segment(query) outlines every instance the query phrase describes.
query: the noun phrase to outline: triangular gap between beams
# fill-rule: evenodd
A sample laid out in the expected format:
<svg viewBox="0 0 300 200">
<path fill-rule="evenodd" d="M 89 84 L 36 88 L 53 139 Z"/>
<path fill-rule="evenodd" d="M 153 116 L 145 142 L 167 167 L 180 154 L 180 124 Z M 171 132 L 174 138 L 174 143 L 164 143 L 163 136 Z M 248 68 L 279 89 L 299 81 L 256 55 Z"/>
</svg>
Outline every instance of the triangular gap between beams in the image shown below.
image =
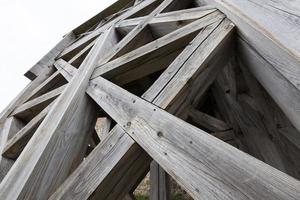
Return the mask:
<svg viewBox="0 0 300 200">
<path fill-rule="evenodd" d="M 136 18 L 139 17 L 143 17 L 148 15 L 158 7 L 163 1 L 164 0 L 159 0 L 155 1 L 149 5 L 147 6 L 143 9 L 142 9 L 136 13 L 127 18 L 128 19 Z"/>
<path fill-rule="evenodd" d="M 137 59 L 132 62 L 127 63 L 123 66 L 124 70 L 120 69 L 120 71 L 114 75 L 110 76 L 103 75 L 104 77 L 116 84 L 122 87 L 128 91 L 136 95 L 141 96 L 145 91 L 151 87 L 151 86 L 170 65 L 182 52 L 187 45 L 200 33 L 202 29 L 181 38 L 175 41 L 170 44 L 156 50 L 151 53 L 141 57 Z"/>
</svg>

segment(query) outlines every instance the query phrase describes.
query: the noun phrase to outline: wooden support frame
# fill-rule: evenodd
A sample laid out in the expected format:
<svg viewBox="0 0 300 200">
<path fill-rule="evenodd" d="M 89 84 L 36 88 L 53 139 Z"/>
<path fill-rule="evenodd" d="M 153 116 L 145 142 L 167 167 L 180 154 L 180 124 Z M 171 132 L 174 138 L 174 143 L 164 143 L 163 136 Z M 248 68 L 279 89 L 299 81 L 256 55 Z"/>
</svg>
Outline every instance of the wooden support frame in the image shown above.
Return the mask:
<svg viewBox="0 0 300 200">
<path fill-rule="evenodd" d="M 299 177 L 299 160 L 296 156 L 299 152 L 299 95 L 299 45 L 290 38 L 298 38 L 299 12 L 288 2 L 237 0 L 202 0 L 190 1 L 168 0 L 121 0 L 115 4 L 72 31 L 54 48 L 33 67 L 26 74 L 32 81 L 24 90 L 0 115 L 0 168 L 0 196 L 4 199 L 94 199 L 113 200 L 134 199 L 132 192 L 150 169 L 151 173 L 151 199 L 169 199 L 168 173 L 195 199 L 205 198 L 212 199 L 300 199 L 300 182 L 286 174 Z M 100 131 L 106 135 L 95 141 L 90 138 L 97 136 L 94 127 L 99 110 L 106 118 Z M 238 150 L 238 148 L 266 162 L 266 164 Z M 238 26 L 237 36 L 233 31 L 235 26 L 228 17 Z M 200 129 L 189 124 L 197 124 Z M 294 30 L 287 34 L 286 29 Z M 111 123 L 116 124 L 111 130 Z M 235 35 L 238 41 L 232 40 Z M 255 80 L 259 81 L 263 88 Z"/>
</svg>

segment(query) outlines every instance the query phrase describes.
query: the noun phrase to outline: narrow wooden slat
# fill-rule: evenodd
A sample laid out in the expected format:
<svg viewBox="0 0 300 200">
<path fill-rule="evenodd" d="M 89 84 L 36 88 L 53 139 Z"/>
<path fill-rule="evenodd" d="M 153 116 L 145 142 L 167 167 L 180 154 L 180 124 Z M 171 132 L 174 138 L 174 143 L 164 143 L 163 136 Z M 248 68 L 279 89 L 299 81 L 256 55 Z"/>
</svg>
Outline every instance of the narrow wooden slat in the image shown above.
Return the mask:
<svg viewBox="0 0 300 200">
<path fill-rule="evenodd" d="M 62 93 L 66 86 L 64 85 L 47 93 L 29 101 L 16 108 L 12 114 L 10 115 L 15 116 L 24 119 L 28 121 L 34 116 L 38 113 L 48 105 L 58 96 Z"/>
<path fill-rule="evenodd" d="M 214 132 L 219 132 L 229 130 L 231 127 L 223 121 L 213 117 L 207 114 L 194 109 L 192 109 L 189 111 L 189 115 L 193 120 L 195 122 L 204 128 Z"/>
<path fill-rule="evenodd" d="M 25 100 L 26 101 L 28 101 L 40 96 L 50 91 L 51 90 L 55 89 L 55 87 L 58 87 L 67 83 L 63 77 L 61 75 L 59 71 L 56 71 L 48 78 L 46 80 L 33 90 L 32 90 L 30 94 Z"/>
<path fill-rule="evenodd" d="M 171 191 L 170 184 L 170 180 L 169 175 L 157 164 L 158 163 L 154 161 L 151 163 L 150 170 L 150 200 L 169 200 L 170 198 Z"/>
<path fill-rule="evenodd" d="M 222 51 L 223 45 L 230 43 L 231 36 L 234 29 L 234 25 L 226 18 L 211 35 L 204 41 L 184 65 L 186 67 L 183 67 L 177 72 L 172 80 L 164 90 L 164 92 L 159 94 L 156 98 L 156 102 L 160 105 L 165 105 L 170 104 L 170 100 L 174 98 L 166 98 L 163 96 L 173 97 L 171 96 L 176 94 L 183 89 L 187 82 L 192 76 L 196 76 L 200 73 L 206 69 L 208 63 L 213 57 L 216 53 Z M 178 82 L 182 84 L 179 87 Z"/>
<path fill-rule="evenodd" d="M 81 39 L 76 42 L 72 44 L 66 48 L 64 50 L 59 56 L 61 58 L 66 58 L 70 59 L 86 49 L 87 48 L 88 48 L 94 44 L 95 44 L 96 38 L 103 32 L 98 32 L 100 33 L 96 35 L 92 38 L 88 40 Z"/>
<path fill-rule="evenodd" d="M 110 160 L 94 163 L 101 158 L 95 158 L 100 155 L 101 148 L 97 146 L 94 150 L 86 160 L 85 164 L 80 166 L 72 175 L 72 178 L 69 178 L 51 198 L 54 199 L 60 199 L 67 198 L 71 196 L 76 199 L 84 199 L 88 198 L 98 185 L 103 181 L 104 177 L 114 177 L 114 174 L 109 173 L 110 171 L 102 172 L 101 168 L 105 166 L 106 169 L 109 165 L 111 171 L 118 161 L 113 160 L 111 163 Z M 165 86 L 164 84 L 161 84 L 161 76 L 159 80 L 154 84 L 160 84 L 160 88 L 154 91 L 151 96 L 149 91 L 144 95 L 144 99 L 147 94 L 149 100 L 154 99 L 160 92 L 164 90 Z M 132 144 L 128 146 L 128 149 L 119 149 L 118 154 L 116 155 L 111 155 L 112 159 L 116 156 L 120 159 L 120 153 L 122 158 L 123 157 L 128 154 L 125 152 L 128 151 L 133 144 L 131 140 L 127 141 Z M 99 187 L 102 188 L 102 195 L 99 195 L 99 199 L 100 198 L 106 199 L 106 195 L 103 192 L 103 188 L 108 188 L 105 190 L 108 194 L 111 191 L 108 189 L 114 186 L 110 185 L 103 184 L 101 183 Z M 65 68 L 70 72 L 65 73 L 65 77 L 71 78 L 70 74 L 74 73 L 74 69 L 69 65 Z M 97 96 L 93 96 L 95 88 L 94 90 L 91 85 L 86 92 L 96 100 Z M 91 177 L 98 177 L 97 180 L 86 181 Z M 121 159 L 119 162 L 126 166 L 126 160 Z M 122 179 L 122 183 L 124 183 L 124 185 L 128 184 L 127 179 Z M 76 192 L 79 183 L 81 185 L 80 189 L 80 193 Z M 181 85 L 186 83 L 178 81 L 179 87 L 181 87 Z M 164 95 L 165 98 L 169 98 L 168 96 Z M 94 82 L 95 86 L 98 82 Z M 193 52 L 191 49 L 190 54 Z M 188 68 L 188 65 L 184 66 Z M 168 82 L 164 83 L 168 85 Z M 78 174 L 82 174 L 79 177 Z M 202 63 L 197 63 L 200 65 Z M 174 95 L 171 96 L 174 98 Z M 165 105 L 161 105 L 162 107 Z M 114 179 L 110 180 L 113 181 Z"/>
<path fill-rule="evenodd" d="M 108 23 L 104 25 L 98 29 L 85 36 L 76 42 L 75 42 L 69 47 L 68 48 L 68 52 L 72 51 L 77 48 L 81 46 L 83 44 L 91 40 L 99 35 L 108 28 L 114 24 L 119 21 L 127 18 L 144 8 L 153 3 L 157 1 L 155 0 L 148 0 L 150 1 L 145 1 L 140 4 L 139 4 L 126 12 L 125 12 Z"/>
<path fill-rule="evenodd" d="M 130 67 L 123 64 L 125 64 L 138 58 L 142 58 L 142 57 L 167 45 L 172 45 L 176 41 L 180 41 L 179 39 L 207 26 L 224 18 L 224 16 L 218 12 L 214 12 L 206 17 L 204 17 L 180 29 L 154 41 L 144 46 L 130 52 L 121 57 L 110 62 L 105 65 L 97 67 L 91 78 L 95 78 L 106 73 L 106 76 L 112 76 L 112 73 L 120 73 L 130 69 Z M 175 49 L 178 48 L 179 42 L 174 47 Z M 126 69 L 123 67 L 122 71 L 120 70 L 121 66 L 126 66 Z M 116 72 L 112 71 L 117 68 Z"/>
<path fill-rule="evenodd" d="M 167 13 L 163 13 L 159 14 L 152 19 L 149 23 L 149 24 L 151 28 L 158 36 L 162 36 L 167 34 L 194 21 L 211 13 L 215 11 L 215 9 L 209 8 L 210 9 L 197 8 L 187 9 L 185 10 L 175 11 Z M 129 33 L 134 27 L 138 25 L 138 23 L 145 17 L 140 17 L 138 18 L 128 19 L 122 21 L 117 24 L 116 28 L 124 34 Z"/>
<path fill-rule="evenodd" d="M 27 144 L 30 139 L 40 124 L 46 116 L 54 103 L 52 103 L 46 107 L 25 126 L 9 140 L 7 142 L 3 151 L 2 155 L 8 158 L 12 159 L 16 159 L 22 151 Z"/>
</svg>

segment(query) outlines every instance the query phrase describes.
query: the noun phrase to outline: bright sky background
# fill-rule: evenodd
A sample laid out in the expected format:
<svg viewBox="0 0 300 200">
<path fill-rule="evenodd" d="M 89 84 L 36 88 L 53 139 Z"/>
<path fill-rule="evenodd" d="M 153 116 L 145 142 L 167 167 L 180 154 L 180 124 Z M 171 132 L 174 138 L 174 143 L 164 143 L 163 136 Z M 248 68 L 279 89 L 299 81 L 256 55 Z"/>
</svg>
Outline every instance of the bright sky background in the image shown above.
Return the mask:
<svg viewBox="0 0 300 200">
<path fill-rule="evenodd" d="M 117 0 L 0 0 L 0 28 L 1 26 L 0 36 L 0 113 L 9 103 L 30 81 L 22 75 L 48 52 L 57 43 L 61 40 L 62 36 L 93 16 Z"/>
</svg>

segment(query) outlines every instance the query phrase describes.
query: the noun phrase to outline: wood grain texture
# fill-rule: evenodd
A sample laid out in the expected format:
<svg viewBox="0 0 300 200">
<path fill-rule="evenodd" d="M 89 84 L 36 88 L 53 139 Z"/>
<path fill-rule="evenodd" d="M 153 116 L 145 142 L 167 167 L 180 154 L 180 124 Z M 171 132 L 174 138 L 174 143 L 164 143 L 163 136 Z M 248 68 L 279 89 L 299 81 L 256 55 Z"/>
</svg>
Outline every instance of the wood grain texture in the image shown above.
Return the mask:
<svg viewBox="0 0 300 200">
<path fill-rule="evenodd" d="M 167 34 L 192 22 L 211 13 L 215 11 L 216 10 L 210 7 L 208 8 L 199 7 L 201 8 L 193 8 L 189 9 L 170 12 L 166 13 L 162 13 L 157 15 L 152 19 L 148 22 L 150 27 L 157 36 L 162 36 Z M 139 22 L 145 18 L 146 17 L 140 17 L 136 18 L 132 18 L 124 20 L 118 23 L 117 23 L 116 27 L 121 33 L 125 34 L 129 33 L 134 27 L 138 25 Z"/>
<path fill-rule="evenodd" d="M 5 145 L 9 139 L 15 135 L 24 125 L 23 122 L 22 122 L 14 117 L 9 117 L 4 124 L 5 125 L 1 128 L 0 139 L 0 152 L 2 153 L 4 149 Z M 4 157 L 1 155 L 0 158 L 0 183 L 6 175 L 7 173 L 14 163 L 14 160 L 8 159 Z"/>
<path fill-rule="evenodd" d="M 110 62 L 105 65 L 97 67 L 94 72 L 92 78 L 95 78 L 106 73 L 108 77 L 114 74 L 123 72 L 130 69 L 130 64 L 129 66 L 123 65 L 138 58 L 143 58 L 143 56 L 169 45 L 174 45 L 171 47 L 178 48 L 179 43 L 173 43 L 180 40 L 179 39 L 205 27 L 224 18 L 224 16 L 218 12 L 214 12 L 206 17 L 204 17 L 188 25 L 169 34 L 150 43 L 137 49 L 130 52 L 121 57 Z M 165 49 L 161 50 L 165 52 Z"/>
<path fill-rule="evenodd" d="M 2 155 L 8 158 L 12 159 L 16 159 L 22 151 L 38 127 L 46 116 L 50 110 L 54 103 L 52 103 L 45 108 L 36 116 L 19 131 L 11 138 L 8 140 L 4 147 Z"/>
<path fill-rule="evenodd" d="M 209 115 L 200 111 L 193 109 L 192 108 L 189 112 L 189 116 L 193 119 L 193 121 L 200 125 L 200 126 L 209 130 L 213 132 L 219 132 L 229 130 L 231 127 L 223 121 Z"/>
<path fill-rule="evenodd" d="M 97 87 L 94 86 L 95 99 L 106 112 L 125 129 L 127 133 L 153 157 L 175 180 L 179 182 L 184 189 L 193 197 L 197 199 L 206 197 L 212 199 L 262 199 L 266 198 L 279 199 L 298 199 L 300 194 L 299 191 L 300 182 L 256 159 L 228 145 L 200 130 L 178 119 L 148 102 L 144 101 L 100 77 L 97 80 Z"/>
</svg>

